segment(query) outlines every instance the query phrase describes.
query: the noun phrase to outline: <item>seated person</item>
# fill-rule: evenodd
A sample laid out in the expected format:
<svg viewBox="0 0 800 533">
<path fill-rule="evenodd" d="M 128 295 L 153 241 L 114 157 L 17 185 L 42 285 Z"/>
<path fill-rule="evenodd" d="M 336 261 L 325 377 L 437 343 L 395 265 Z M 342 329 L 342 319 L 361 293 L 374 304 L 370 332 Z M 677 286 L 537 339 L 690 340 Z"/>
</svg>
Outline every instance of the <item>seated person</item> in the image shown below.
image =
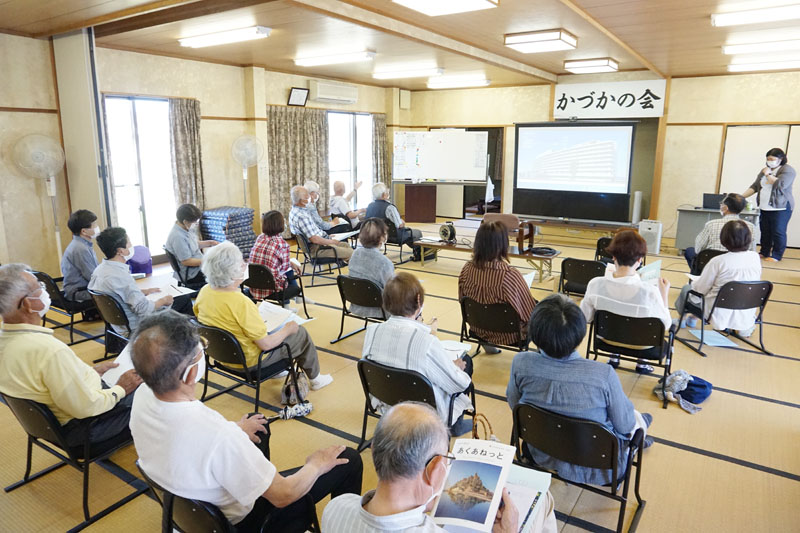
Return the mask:
<svg viewBox="0 0 800 533">
<path fill-rule="evenodd" d="M 126 262 L 133 257 L 133 246 L 124 229 L 119 227 L 109 227 L 102 231 L 97 238 L 97 243 L 105 257 L 92 274 L 88 289 L 111 296 L 120 303 L 129 323 L 131 331 L 135 330 L 140 319 L 156 310 L 171 307 L 177 311 L 192 315 L 190 294 L 174 298 L 168 294 L 155 301 L 148 299 L 146 295 L 158 293 L 159 288 L 140 289 L 132 277 L 129 266 Z M 130 332 L 119 331 L 115 325 L 113 328 L 124 335 Z"/>
<path fill-rule="evenodd" d="M 200 209 L 191 204 L 183 204 L 176 210 L 176 221 L 169 233 L 164 248 L 176 258 L 179 264 L 181 278 L 185 280 L 185 286 L 197 290 L 207 283 L 200 269 L 203 255 L 201 250 L 219 243 L 214 240 L 199 241 L 196 232 L 199 220 L 202 216 Z"/>
<path fill-rule="evenodd" d="M 295 235 L 301 234 L 305 236 L 311 245 L 311 252 L 315 257 L 326 258 L 334 257 L 334 249 L 322 249 L 317 256 L 317 249 L 321 246 L 335 247 L 335 255 L 339 260 L 348 261 L 352 255 L 353 251 L 347 243 L 328 238 L 328 233 L 320 227 L 314 219 L 310 209 L 308 209 L 310 194 L 303 186 L 293 186 L 290 193 L 293 206 L 290 211 L 289 218 L 290 231 Z"/>
<path fill-rule="evenodd" d="M 272 334 L 268 334 L 268 327 L 260 316 L 258 308 L 240 289 L 240 285 L 247 275 L 248 268 L 238 247 L 228 240 L 215 247 L 205 254 L 202 269 L 209 283 L 199 291 L 194 307 L 197 318 L 202 324 L 220 328 L 233 334 L 241 345 L 248 367 L 256 367 L 260 352 L 270 350 L 285 342 L 291 351 L 293 358 L 297 360 L 309 379 L 311 390 L 317 390 L 331 383 L 334 379 L 328 374 L 321 374 L 316 348 L 305 328 L 291 320 Z M 271 365 L 288 355 L 282 350 L 277 350 L 262 359 L 262 368 Z"/>
<path fill-rule="evenodd" d="M 372 193 L 374 201 L 367 207 L 365 218 L 378 218 L 391 221 L 397 229 L 399 242 L 409 245 L 423 237 L 421 231 L 417 229 L 406 228 L 405 223 L 400 216 L 396 206 L 388 201 L 390 196 L 390 192 L 386 185 L 379 182 L 372 187 Z"/>
<path fill-rule="evenodd" d="M 203 346 L 196 327 L 184 317 L 171 311 L 146 317 L 131 342 L 133 365 L 145 382 L 133 403 L 130 426 L 141 467 L 158 485 L 179 496 L 201 500 L 217 506 L 238 531 L 259 531 L 268 515 L 272 515 L 281 532 L 304 533 L 308 509 L 304 497 L 309 493 L 316 503 L 329 494 L 335 497 L 350 492 L 361 493 L 362 463 L 357 451 L 341 446 L 333 446 L 313 452 L 297 472 L 290 475 L 280 474 L 265 455 L 268 450 L 268 437 L 264 435 L 266 420 L 262 414 L 245 415 L 237 422 L 229 421 L 196 398 L 197 381 L 204 375 L 205 362 Z"/>
<path fill-rule="evenodd" d="M 81 209 L 71 214 L 67 224 L 73 235 L 73 239 L 64 251 L 61 261 L 61 269 L 63 276 L 63 288 L 65 299 L 77 302 L 91 302 L 92 298 L 87 289 L 93 271 L 99 265 L 93 247 L 93 242 L 100 232 L 97 222 L 97 217 L 92 211 Z"/>
<path fill-rule="evenodd" d="M 709 316 L 714 302 L 722 286 L 731 281 L 760 281 L 762 269 L 758 253 L 751 249 L 752 232 L 743 220 L 731 220 L 724 225 L 721 231 L 720 240 L 728 253 L 714 257 L 709 261 L 699 278 L 685 285 L 675 303 L 677 313 L 682 314 L 689 290 L 693 290 L 704 295 L 706 318 L 715 330 L 734 329 L 744 336 L 748 336 L 753 332 L 757 309 L 744 309 L 740 310 L 722 309 L 715 310 L 713 316 Z M 686 326 L 695 327 L 697 320 L 693 315 L 686 318 Z"/>
<path fill-rule="evenodd" d="M 108 369 L 118 366 L 112 362 L 104 362 L 92 367 L 85 363 L 65 344 L 54 337 L 53 330 L 39 326 L 41 318 L 48 311 L 50 302 L 48 294 L 26 266 L 21 264 L 9 264 L 0 267 L 0 314 L 3 318 L 0 333 L 0 392 L 18 398 L 36 401 L 47 406 L 64 429 L 68 446 L 82 445 L 88 427 L 91 442 L 101 442 L 127 431 L 133 393 L 141 382 L 135 371 L 129 370 L 121 375 L 116 385 L 106 389 L 100 378 Z M 114 413 L 92 424 L 90 418 L 107 412 Z"/>
<path fill-rule="evenodd" d="M 318 210 L 317 202 L 319 198 L 320 185 L 314 181 L 306 181 L 303 186 L 309 192 L 309 201 L 306 208 L 312 218 L 319 229 L 330 234 L 348 232 L 352 229 L 348 221 L 333 217 L 330 223 L 322 220 Z"/>
<path fill-rule="evenodd" d="M 596 311 L 607 311 L 617 315 L 635 318 L 644 318 L 648 317 L 659 318 L 663 323 L 666 331 L 671 327 L 672 322 L 668 305 L 668 295 L 670 284 L 664 277 L 658 280 L 658 287 L 642 280 L 637 272 L 647 252 L 646 240 L 634 230 L 625 230 L 617 233 L 607 248 L 608 253 L 612 255 L 615 268 L 608 268 L 604 276 L 594 278 L 588 283 L 585 295 L 580 306 L 588 322 L 592 323 Z M 652 373 L 654 368 L 643 360 L 636 365 L 636 373 Z M 608 363 L 616 368 L 619 364 L 619 359 L 613 356 Z M 642 347 L 627 346 L 633 348 L 646 348 Z"/>
<path fill-rule="evenodd" d="M 362 185 L 361 181 L 356 182 L 352 191 L 346 195 L 344 194 L 345 190 L 345 184 L 341 181 L 335 181 L 333 185 L 334 191 L 334 195 L 329 198 L 329 211 L 332 216 L 341 214 L 345 217 L 351 228 L 358 229 L 360 222 L 360 218 L 363 218 L 367 208 L 357 209 L 351 209 L 350 204 L 358 188 Z"/>
<path fill-rule="evenodd" d="M 346 494 L 331 500 L 323 512 L 321 526 L 324 532 L 374 533 L 427 532 L 444 532 L 426 512 L 432 509 L 435 498 L 443 489 L 450 460 L 448 431 L 435 411 L 425 403 L 405 402 L 394 406 L 379 420 L 372 441 L 372 457 L 378 479 L 376 490 L 369 491 L 362 497 L 357 494 Z M 507 489 L 503 489 L 504 507 L 499 510 L 492 529 L 493 533 L 516 533 L 519 529 L 519 513 Z M 530 531 L 554 533 L 558 530 L 554 513 L 553 499 L 549 492 L 544 495 L 543 509 L 539 511 Z"/>
<path fill-rule="evenodd" d="M 471 421 L 463 419 L 463 412 L 473 407 L 467 392 L 471 386 L 472 363 L 468 355 L 455 359 L 445 349 L 435 335 L 438 322 L 435 318 L 425 325 L 422 320 L 422 312 L 424 301 L 424 291 L 418 279 L 408 272 L 401 272 L 388 281 L 383 291 L 383 307 L 391 316 L 386 322 L 369 325 L 366 331 L 362 353 L 363 358 L 392 367 L 416 371 L 428 378 L 434 389 L 439 416 L 445 423 L 448 419 L 451 395 L 458 394 L 453 409 L 451 433 L 455 436 L 471 430 Z M 387 407 L 374 399 L 373 404 L 381 410 Z"/>
<path fill-rule="evenodd" d="M 354 278 L 365 279 L 373 282 L 382 290 L 388 280 L 394 276 L 394 263 L 381 252 L 381 248 L 387 237 L 387 229 L 385 223 L 379 218 L 370 218 L 363 221 L 359 236 L 359 240 L 362 246 L 355 250 L 349 264 L 349 276 Z M 350 311 L 361 316 L 380 318 L 384 316 L 380 308 L 363 307 L 355 304 L 351 304 Z"/>
<path fill-rule="evenodd" d="M 520 338 L 527 339 L 528 321 L 535 304 L 528 285 L 518 270 L 510 265 L 508 257 L 508 231 L 500 220 L 481 223 L 475 237 L 472 259 L 465 264 L 459 276 L 458 289 L 459 300 L 467 297 L 482 304 L 510 303 L 520 317 L 520 334 L 494 332 L 478 328 L 470 328 L 480 337 L 491 343 L 511 345 L 517 345 Z M 481 344 L 488 354 L 500 353 L 497 347 Z"/>
<path fill-rule="evenodd" d="M 297 278 L 298 274 L 290 263 L 290 246 L 281 235 L 285 229 L 284 217 L 279 211 L 273 210 L 264 214 L 261 219 L 262 233 L 257 238 L 249 254 L 249 263 L 266 266 L 273 275 L 277 291 L 287 291 L 283 294 L 287 299 L 297 296 L 300 292 Z M 253 299 L 262 300 L 268 297 L 273 293 L 262 289 L 252 288 L 250 290 Z"/>
<path fill-rule="evenodd" d="M 720 237 L 720 233 L 723 226 L 728 222 L 732 220 L 740 220 L 739 215 L 747 205 L 745 197 L 739 194 L 732 193 L 726 195 L 720 204 L 720 212 L 722 218 L 711 220 L 706 223 L 701 233 L 697 235 L 694 247 L 689 247 L 684 251 L 684 255 L 690 268 L 693 268 L 696 256 L 702 251 L 706 249 L 725 251 L 725 247 L 721 244 Z M 750 222 L 744 221 L 754 237 L 752 240 L 752 249 L 755 250 L 755 228 Z"/>
<path fill-rule="evenodd" d="M 590 420 L 599 423 L 616 435 L 620 443 L 618 464 L 625 464 L 631 439 L 637 429 L 649 427 L 653 416 L 637 412 L 623 390 L 619 379 L 612 366 L 584 358 L 576 350 L 586 333 L 585 317 L 577 305 L 565 295 L 553 294 L 538 303 L 533 311 L 529 325 L 530 339 L 539 347 L 539 352 L 521 352 L 514 357 L 506 393 L 509 406 L 513 409 L 520 403 L 530 404 L 562 415 Z M 612 480 L 611 470 L 579 466 L 557 460 L 528 445 L 527 450 L 536 464 L 574 482 L 601 485 L 611 484 Z M 644 448 L 652 446 L 652 437 L 645 437 Z"/>
</svg>

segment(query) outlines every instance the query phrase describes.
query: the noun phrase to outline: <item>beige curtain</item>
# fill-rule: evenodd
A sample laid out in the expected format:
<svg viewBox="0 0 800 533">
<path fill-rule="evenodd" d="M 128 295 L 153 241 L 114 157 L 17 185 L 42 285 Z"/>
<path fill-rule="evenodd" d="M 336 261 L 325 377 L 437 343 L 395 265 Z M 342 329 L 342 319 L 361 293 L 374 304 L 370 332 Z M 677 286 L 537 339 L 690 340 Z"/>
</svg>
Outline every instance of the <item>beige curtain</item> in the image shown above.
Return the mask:
<svg viewBox="0 0 800 533">
<path fill-rule="evenodd" d="M 169 98 L 170 145 L 173 171 L 175 200 L 178 205 L 188 203 L 193 204 L 202 210 L 206 205 L 202 165 L 200 130 L 201 117 L 200 104 L 199 100 L 180 98 Z"/>
<path fill-rule="evenodd" d="M 391 178 L 389 169 L 390 165 L 387 150 L 387 139 L 386 114 L 373 114 L 373 179 L 374 183 L 383 183 L 389 187 Z"/>
<path fill-rule="evenodd" d="M 329 192 L 329 134 L 326 110 L 283 106 L 267 106 L 268 152 L 270 175 L 270 199 L 272 208 L 281 212 L 287 220 L 286 225 L 288 232 L 288 214 L 291 207 L 290 190 L 295 185 L 301 185 L 306 181 L 316 181 L 320 186 L 320 198 L 317 204 L 323 211 L 327 208 Z"/>
</svg>

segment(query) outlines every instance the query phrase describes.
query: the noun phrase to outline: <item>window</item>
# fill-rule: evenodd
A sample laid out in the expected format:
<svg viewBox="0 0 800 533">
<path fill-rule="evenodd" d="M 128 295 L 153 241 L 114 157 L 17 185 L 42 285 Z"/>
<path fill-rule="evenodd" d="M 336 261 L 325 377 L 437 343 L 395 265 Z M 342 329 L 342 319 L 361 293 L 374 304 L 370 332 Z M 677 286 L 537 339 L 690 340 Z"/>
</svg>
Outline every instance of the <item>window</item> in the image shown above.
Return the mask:
<svg viewBox="0 0 800 533">
<path fill-rule="evenodd" d="M 116 213 L 118 224 L 125 229 L 133 245 L 147 245 L 152 256 L 163 255 L 163 246 L 174 221 L 175 205 L 169 131 L 169 105 L 167 100 L 161 99 L 105 96 L 106 124 L 109 147 L 109 163 L 113 180 Z"/>
<path fill-rule="evenodd" d="M 328 112 L 329 132 L 329 170 L 330 194 L 333 195 L 333 184 L 337 181 L 343 181 L 347 192 L 351 191 L 357 181 L 363 182 L 362 187 L 357 190 L 353 203 L 355 208 L 365 208 L 372 201 L 371 188 L 373 181 L 373 125 L 372 116 L 368 114 L 360 114 L 336 112 Z"/>
</svg>

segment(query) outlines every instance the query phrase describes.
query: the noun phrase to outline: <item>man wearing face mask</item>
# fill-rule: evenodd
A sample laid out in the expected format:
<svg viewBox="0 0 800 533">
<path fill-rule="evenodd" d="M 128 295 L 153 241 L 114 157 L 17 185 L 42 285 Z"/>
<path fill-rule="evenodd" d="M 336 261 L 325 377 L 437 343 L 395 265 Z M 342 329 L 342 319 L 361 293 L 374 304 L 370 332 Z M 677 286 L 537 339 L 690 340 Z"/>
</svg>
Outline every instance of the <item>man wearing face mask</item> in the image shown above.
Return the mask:
<svg viewBox="0 0 800 533">
<path fill-rule="evenodd" d="M 314 181 L 306 181 L 303 186 L 309 192 L 309 201 L 305 208 L 312 219 L 319 229 L 329 234 L 342 233 L 352 231 L 349 221 L 344 220 L 336 217 L 332 218 L 330 223 L 323 220 L 320 216 L 317 203 L 320 197 L 320 187 L 318 183 Z"/>
<path fill-rule="evenodd" d="M 721 251 L 727 251 L 720 241 L 720 234 L 723 226 L 730 221 L 739 219 L 739 214 L 743 211 L 747 204 L 746 199 L 741 195 L 733 193 L 726 195 L 720 204 L 720 215 L 723 217 L 708 221 L 701 232 L 696 238 L 694 247 L 687 248 L 683 253 L 690 267 L 694 267 L 694 261 L 698 253 L 705 249 L 709 249 Z M 753 250 L 755 250 L 756 236 L 756 231 L 754 226 L 750 222 L 744 221 L 753 236 Z"/>
<path fill-rule="evenodd" d="M 191 289 L 200 289 L 207 282 L 200 268 L 203 256 L 201 250 L 218 244 L 215 240 L 198 241 L 196 230 L 199 220 L 202 216 L 200 209 L 191 204 L 183 204 L 176 210 L 176 220 L 166 240 L 165 249 L 177 258 L 182 279 L 186 280 L 185 285 Z"/>
<path fill-rule="evenodd" d="M 127 430 L 133 393 L 142 381 L 133 369 L 123 373 L 115 386 L 105 389 L 100 377 L 117 363 L 106 362 L 91 367 L 78 358 L 67 345 L 54 337 L 53 330 L 39 326 L 42 316 L 47 312 L 50 302 L 48 294 L 32 274 L 28 266 L 19 263 L 0 266 L 0 312 L 3 322 L 0 332 L 0 392 L 13 397 L 32 400 L 47 405 L 67 433 L 67 445 L 76 446 L 82 442 L 90 421 L 85 419 L 110 411 L 114 413 L 90 425 L 90 437 L 93 442 L 100 442 Z"/>
<path fill-rule="evenodd" d="M 321 523 L 322 533 L 383 533 L 396 532 L 411 533 L 444 532 L 427 513 L 432 509 L 434 500 L 442 491 L 446 479 L 447 467 L 453 457 L 448 453 L 450 435 L 434 409 L 426 404 L 414 402 L 406 402 L 395 405 L 380 418 L 372 442 L 372 457 L 378 479 L 377 487 L 364 495 L 346 494 L 333 499 L 324 510 Z M 504 506 L 498 511 L 492 531 L 496 533 L 516 533 L 519 529 L 519 512 L 511 499 L 508 490 L 503 490 Z M 536 516 L 531 531 L 535 533 L 556 533 L 557 526 L 553 510 L 553 499 L 549 492 L 544 496 L 543 507 Z"/>
<path fill-rule="evenodd" d="M 87 289 L 92 273 L 99 264 L 93 248 L 93 241 L 100 232 L 97 222 L 97 217 L 92 211 L 81 209 L 71 214 L 67 224 L 73 235 L 73 239 L 64 251 L 61 262 L 61 270 L 63 274 L 63 290 L 67 299 L 76 302 L 91 302 L 91 297 Z"/>
<path fill-rule="evenodd" d="M 310 193 L 306 188 L 298 185 L 293 187 L 290 192 L 291 200 L 293 205 L 289 214 L 289 224 L 290 230 L 294 235 L 303 234 L 311 244 L 311 253 L 321 257 L 333 257 L 335 252 L 338 259 L 348 261 L 353 254 L 353 250 L 346 243 L 328 238 L 328 233 L 318 225 L 308 207 L 310 203 Z M 318 246 L 329 246 L 335 249 L 323 249 L 317 254 Z"/>
<path fill-rule="evenodd" d="M 170 307 L 184 314 L 193 315 L 190 294 L 174 298 L 168 294 L 154 302 L 145 297 L 149 294 L 159 292 L 159 288 L 140 289 L 132 278 L 127 261 L 133 257 L 133 246 L 124 229 L 119 227 L 109 227 L 102 231 L 97 238 L 97 243 L 105 257 L 92 274 L 88 288 L 93 291 L 109 295 L 120 303 L 128 319 L 131 330 L 135 330 L 140 319 L 156 310 Z M 117 331 L 123 335 L 131 332 Z"/>
</svg>

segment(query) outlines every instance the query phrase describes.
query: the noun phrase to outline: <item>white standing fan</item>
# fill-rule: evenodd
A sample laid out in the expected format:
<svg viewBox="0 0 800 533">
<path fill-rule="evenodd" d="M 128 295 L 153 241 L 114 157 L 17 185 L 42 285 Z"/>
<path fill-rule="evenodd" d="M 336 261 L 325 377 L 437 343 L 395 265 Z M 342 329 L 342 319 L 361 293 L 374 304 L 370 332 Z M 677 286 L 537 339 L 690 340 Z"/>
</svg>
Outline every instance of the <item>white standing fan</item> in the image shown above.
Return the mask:
<svg viewBox="0 0 800 533">
<path fill-rule="evenodd" d="M 239 163 L 242 167 L 243 174 L 244 202 L 244 206 L 247 207 L 247 194 L 248 186 L 247 182 L 248 176 L 248 168 L 258 164 L 263 157 L 264 153 L 264 147 L 261 141 L 253 135 L 248 135 L 239 136 L 232 144 L 231 152 L 233 159 Z"/>
<path fill-rule="evenodd" d="M 65 160 L 64 152 L 59 142 L 48 136 L 37 134 L 30 134 L 19 139 L 13 147 L 13 159 L 18 168 L 26 175 L 32 178 L 45 180 L 47 193 L 51 199 L 55 236 L 59 260 L 60 261 L 62 254 L 62 247 L 56 198 L 56 190 L 55 177 L 63 168 Z"/>
</svg>

